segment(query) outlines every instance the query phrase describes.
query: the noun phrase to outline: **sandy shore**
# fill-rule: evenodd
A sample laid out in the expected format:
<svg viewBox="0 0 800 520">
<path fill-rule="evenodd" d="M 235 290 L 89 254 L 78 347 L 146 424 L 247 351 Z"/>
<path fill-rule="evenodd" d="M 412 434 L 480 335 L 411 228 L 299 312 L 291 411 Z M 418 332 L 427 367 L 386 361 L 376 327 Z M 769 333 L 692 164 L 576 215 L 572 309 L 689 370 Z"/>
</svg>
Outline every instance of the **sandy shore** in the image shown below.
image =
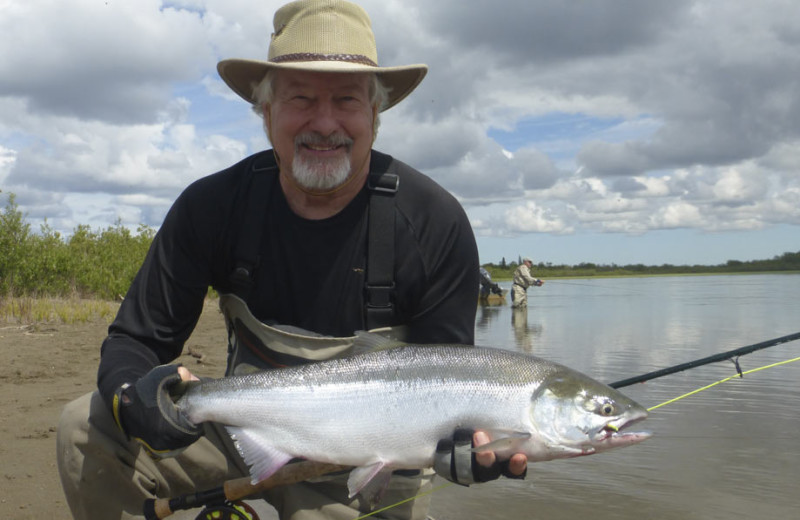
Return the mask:
<svg viewBox="0 0 800 520">
<path fill-rule="evenodd" d="M 82 324 L 0 325 L 0 436 L 0 473 L 2 480 L 0 507 L 4 518 L 47 520 L 70 519 L 58 477 L 55 455 L 56 428 L 61 410 L 66 403 L 94 389 L 101 342 L 105 337 L 108 325 L 105 319 Z M 224 324 L 215 301 L 211 301 L 206 308 L 196 330 L 188 342 L 181 361 L 199 375 L 218 376 L 224 372 L 226 335 Z M 190 350 L 202 359 L 188 354 Z"/>
</svg>

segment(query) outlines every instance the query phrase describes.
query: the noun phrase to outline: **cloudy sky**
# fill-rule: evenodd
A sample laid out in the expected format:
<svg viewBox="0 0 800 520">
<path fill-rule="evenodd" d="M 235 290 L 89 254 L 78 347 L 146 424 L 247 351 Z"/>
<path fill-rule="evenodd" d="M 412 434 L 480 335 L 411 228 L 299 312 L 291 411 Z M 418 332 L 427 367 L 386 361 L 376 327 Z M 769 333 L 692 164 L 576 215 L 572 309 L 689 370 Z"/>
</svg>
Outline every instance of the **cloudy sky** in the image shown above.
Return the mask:
<svg viewBox="0 0 800 520">
<path fill-rule="evenodd" d="M 424 171 L 457 196 L 467 210 L 478 238 L 482 263 L 530 255 L 536 262 L 581 263 L 709 264 L 765 258 L 800 249 L 800 3 L 795 0 L 676 0 L 652 2 L 637 0 L 363 0 L 374 24 L 381 65 L 428 63 L 430 74 L 410 98 L 384 114 L 376 147 Z M 229 57 L 265 59 L 274 10 L 284 2 L 244 0 L 0 0 L 0 186 L 3 207 L 11 192 L 35 230 L 44 222 L 68 235 L 79 224 L 102 229 L 118 221 L 135 229 L 140 224 L 158 227 L 172 201 L 187 184 L 269 146 L 256 115 L 218 79 L 215 63 Z"/>
</svg>

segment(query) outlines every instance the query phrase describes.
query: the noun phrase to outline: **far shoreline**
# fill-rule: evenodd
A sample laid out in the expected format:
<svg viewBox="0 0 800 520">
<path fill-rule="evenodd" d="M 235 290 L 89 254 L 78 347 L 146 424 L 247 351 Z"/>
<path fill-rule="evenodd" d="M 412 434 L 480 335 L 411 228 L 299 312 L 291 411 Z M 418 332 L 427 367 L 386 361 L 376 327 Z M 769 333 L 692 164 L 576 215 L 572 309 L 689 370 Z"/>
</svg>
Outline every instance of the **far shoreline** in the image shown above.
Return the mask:
<svg viewBox="0 0 800 520">
<path fill-rule="evenodd" d="M 663 273 L 613 273 L 605 274 L 601 273 L 591 274 L 560 275 L 558 274 L 548 275 L 532 269 L 533 275 L 544 280 L 548 279 L 587 279 L 600 278 L 604 279 L 615 278 L 636 278 L 659 277 L 667 277 L 690 276 L 696 277 L 705 276 L 735 276 L 758 275 L 783 275 L 800 274 L 800 271 L 770 271 L 716 272 L 685 272 Z M 507 277 L 493 277 L 492 280 L 498 282 L 511 281 L 513 277 Z"/>
<path fill-rule="evenodd" d="M 120 299 L 112 300 L 89 296 L 51 296 L 38 294 L 31 296 L 24 295 L 0 297 L 0 327 L 17 326 L 34 327 L 38 325 L 56 323 L 68 324 L 85 323 L 97 320 L 103 320 L 109 323 L 113 320 L 120 305 Z M 800 271 L 773 271 L 694 273 L 619 273 L 597 274 L 553 275 L 538 273 L 534 270 L 534 275 L 544 280 L 609 279 L 632 278 L 669 277 L 689 276 L 693 277 L 712 276 L 782 275 L 798 275 Z M 210 289 L 206 300 L 215 300 L 219 295 Z M 494 282 L 511 282 L 511 277 L 492 278 Z"/>
</svg>

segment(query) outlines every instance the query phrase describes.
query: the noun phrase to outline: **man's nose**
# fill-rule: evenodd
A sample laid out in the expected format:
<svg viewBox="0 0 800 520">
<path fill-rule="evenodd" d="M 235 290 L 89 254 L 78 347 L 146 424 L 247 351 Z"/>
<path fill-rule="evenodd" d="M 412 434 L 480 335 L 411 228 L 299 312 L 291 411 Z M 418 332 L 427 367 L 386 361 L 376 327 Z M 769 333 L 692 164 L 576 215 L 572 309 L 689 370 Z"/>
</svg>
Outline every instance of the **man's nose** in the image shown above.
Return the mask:
<svg viewBox="0 0 800 520">
<path fill-rule="evenodd" d="M 328 135 L 335 131 L 339 128 L 339 124 L 334 105 L 330 100 L 318 100 L 310 117 L 308 125 L 310 129 L 324 136 Z"/>
</svg>

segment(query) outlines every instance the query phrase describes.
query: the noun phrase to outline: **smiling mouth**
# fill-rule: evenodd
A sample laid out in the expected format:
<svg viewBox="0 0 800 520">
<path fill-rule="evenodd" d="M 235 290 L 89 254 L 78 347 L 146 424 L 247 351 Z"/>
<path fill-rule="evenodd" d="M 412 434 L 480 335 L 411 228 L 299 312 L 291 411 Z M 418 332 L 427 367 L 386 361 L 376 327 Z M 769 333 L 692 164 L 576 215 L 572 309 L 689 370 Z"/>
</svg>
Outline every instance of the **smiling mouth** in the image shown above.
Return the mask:
<svg viewBox="0 0 800 520">
<path fill-rule="evenodd" d="M 343 134 L 333 134 L 325 137 L 315 133 L 306 133 L 298 136 L 295 141 L 295 146 L 298 151 L 305 151 L 311 153 L 320 153 L 318 154 L 333 153 L 343 151 L 348 152 L 352 144 L 352 140 Z"/>
<path fill-rule="evenodd" d="M 344 147 L 344 145 L 321 145 L 303 144 L 302 147 L 309 150 L 316 152 L 328 152 L 337 150 Z"/>
</svg>

